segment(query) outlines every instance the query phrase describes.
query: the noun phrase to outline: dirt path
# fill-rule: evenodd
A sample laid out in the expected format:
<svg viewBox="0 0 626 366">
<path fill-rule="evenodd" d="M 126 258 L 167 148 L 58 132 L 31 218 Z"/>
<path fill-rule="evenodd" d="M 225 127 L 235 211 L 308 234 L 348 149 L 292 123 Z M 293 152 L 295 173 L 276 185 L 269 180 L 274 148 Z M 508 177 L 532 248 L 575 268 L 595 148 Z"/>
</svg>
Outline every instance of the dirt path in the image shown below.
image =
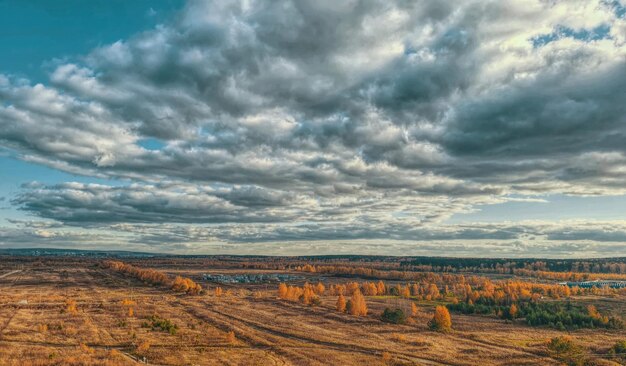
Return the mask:
<svg viewBox="0 0 626 366">
<path fill-rule="evenodd" d="M 14 270 L 12 271 L 11 271 L 7 273 L 0 275 L 0 279 L 14 274 L 17 273 L 21 272 L 23 270 Z"/>
</svg>

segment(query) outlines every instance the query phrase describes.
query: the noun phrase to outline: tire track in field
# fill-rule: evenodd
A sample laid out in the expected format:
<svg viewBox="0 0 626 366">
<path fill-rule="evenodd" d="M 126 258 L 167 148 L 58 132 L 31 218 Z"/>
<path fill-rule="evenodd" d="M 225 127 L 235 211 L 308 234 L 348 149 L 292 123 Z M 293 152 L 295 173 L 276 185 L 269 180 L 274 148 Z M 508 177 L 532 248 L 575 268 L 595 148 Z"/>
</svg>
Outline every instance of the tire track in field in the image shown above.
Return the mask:
<svg viewBox="0 0 626 366">
<path fill-rule="evenodd" d="M 519 356 L 531 357 L 534 359 L 538 358 L 544 362 L 549 361 L 555 364 L 558 364 L 555 360 L 539 353 L 535 353 L 531 351 L 508 347 L 495 343 L 487 341 L 474 338 L 470 336 L 451 333 L 449 336 L 458 340 L 466 344 L 468 343 L 472 343 L 476 345 L 479 345 L 485 348 L 507 353 L 517 352 Z"/>
<path fill-rule="evenodd" d="M 0 340 L 4 339 L 4 332 L 9 326 L 11 322 L 15 317 L 19 311 L 20 309 L 18 304 L 15 308 L 15 310 L 12 315 L 8 318 L 4 325 L 0 328 Z M 4 291 L 9 291 L 9 289 L 13 287 L 16 283 L 16 282 L 22 278 L 25 272 L 21 270 L 18 271 L 14 271 L 4 275 L 4 277 L 11 274 L 19 273 L 17 276 L 13 277 L 12 281 L 11 282 Z"/>
<path fill-rule="evenodd" d="M 285 331 L 273 328 L 264 324 L 256 322 L 230 314 L 222 312 L 211 307 L 203 307 L 202 310 L 212 314 L 212 318 L 198 314 L 195 308 L 197 305 L 184 302 L 188 305 L 184 308 L 189 312 L 203 319 L 207 319 L 225 318 L 224 322 L 229 323 L 238 322 L 239 324 L 265 334 L 269 334 L 276 337 L 318 346 L 338 351 L 347 352 L 359 353 L 371 356 L 379 356 L 383 350 L 352 344 L 319 340 L 304 336 L 285 332 Z M 420 362 L 425 365 L 449 365 L 437 360 L 424 357 L 420 357 L 410 353 L 393 351 L 393 355 L 402 356 L 405 360 L 415 362 Z M 283 347 L 279 342 L 277 345 L 270 345 L 276 349 Z M 305 348 L 300 345 L 299 348 Z"/>
</svg>

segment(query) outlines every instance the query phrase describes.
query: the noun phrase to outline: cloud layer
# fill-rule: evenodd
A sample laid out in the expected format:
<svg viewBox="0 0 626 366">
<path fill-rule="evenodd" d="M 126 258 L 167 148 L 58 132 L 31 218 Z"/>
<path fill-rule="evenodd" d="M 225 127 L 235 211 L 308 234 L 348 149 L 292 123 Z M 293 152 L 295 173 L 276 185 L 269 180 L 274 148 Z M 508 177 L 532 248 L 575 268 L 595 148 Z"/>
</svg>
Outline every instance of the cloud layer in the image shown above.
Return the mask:
<svg viewBox="0 0 626 366">
<path fill-rule="evenodd" d="M 517 229 L 449 227 L 444 221 L 454 214 L 471 211 L 475 205 L 504 202 L 512 197 L 552 194 L 624 194 L 626 173 L 626 25 L 623 3 L 602 1 L 533 2 L 523 1 L 414 2 L 373 1 L 190 1 L 172 21 L 69 61 L 57 62 L 46 86 L 0 73 L 0 145 L 26 160 L 77 174 L 129 182 L 123 186 L 68 183 L 51 186 L 27 185 L 11 203 L 35 215 L 74 228 L 105 228 L 113 235 L 134 228 L 136 239 L 165 243 L 187 242 L 178 229 L 192 223 L 202 235 L 194 241 L 215 240 L 230 242 L 385 239 L 426 241 L 447 240 L 525 240 Z M 549 242 L 588 240 L 599 243 L 625 240 L 623 234 L 574 227 L 551 232 L 535 222 L 532 231 Z M 173 225 L 167 235 L 153 223 Z"/>
</svg>

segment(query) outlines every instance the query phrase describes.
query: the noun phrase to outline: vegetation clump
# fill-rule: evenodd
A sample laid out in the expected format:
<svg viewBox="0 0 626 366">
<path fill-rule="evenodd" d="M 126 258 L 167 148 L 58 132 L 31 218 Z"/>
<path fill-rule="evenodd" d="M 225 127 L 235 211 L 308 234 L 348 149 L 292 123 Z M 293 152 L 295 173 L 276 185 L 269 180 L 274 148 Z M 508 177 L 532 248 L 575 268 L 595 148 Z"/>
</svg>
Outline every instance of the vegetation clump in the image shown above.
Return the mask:
<svg viewBox="0 0 626 366">
<path fill-rule="evenodd" d="M 457 304 L 450 304 L 450 310 L 456 311 L 466 314 L 495 314 L 505 319 L 523 318 L 528 325 L 533 326 L 546 326 L 560 330 L 572 330 L 584 328 L 599 328 L 620 329 L 624 328 L 624 324 L 623 320 L 617 317 L 609 317 L 601 314 L 594 306 L 584 307 L 569 302 L 521 302 L 516 305 L 504 306 L 497 305 L 484 299 L 479 299 L 474 303 L 460 302 Z"/>
<path fill-rule="evenodd" d="M 396 324 L 404 324 L 406 321 L 406 316 L 403 310 L 398 308 L 393 310 L 389 308 L 385 308 L 385 309 L 381 316 L 381 320 L 385 322 Z"/>
<path fill-rule="evenodd" d="M 168 319 L 161 318 L 155 314 L 148 318 L 146 322 L 142 323 L 142 327 L 146 328 L 150 328 L 154 331 L 162 331 L 167 332 L 172 335 L 176 334 L 177 330 L 178 330 L 178 326 Z"/>
<path fill-rule="evenodd" d="M 619 341 L 614 344 L 609 351 L 609 354 L 618 358 L 622 360 L 622 361 L 626 361 L 626 338 L 625 340 Z"/>
<path fill-rule="evenodd" d="M 572 338 L 568 336 L 553 337 L 548 343 L 547 347 L 553 357 L 562 361 L 570 366 L 579 366 L 586 365 L 587 361 L 585 357 L 583 348 L 574 342 Z"/>
</svg>

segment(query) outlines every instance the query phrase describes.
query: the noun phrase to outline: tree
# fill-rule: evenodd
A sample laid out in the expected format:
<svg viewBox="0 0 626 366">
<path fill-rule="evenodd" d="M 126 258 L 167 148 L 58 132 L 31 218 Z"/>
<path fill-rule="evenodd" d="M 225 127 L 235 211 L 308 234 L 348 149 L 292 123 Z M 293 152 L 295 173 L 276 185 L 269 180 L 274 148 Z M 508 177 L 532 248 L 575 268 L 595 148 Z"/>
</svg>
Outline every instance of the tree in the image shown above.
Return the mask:
<svg viewBox="0 0 626 366">
<path fill-rule="evenodd" d="M 451 326 L 452 324 L 450 315 L 448 309 L 444 306 L 436 306 L 433 318 L 427 323 L 430 329 L 438 331 L 446 332 L 451 330 Z"/>
<path fill-rule="evenodd" d="M 411 305 L 411 314 L 412 316 L 416 316 L 418 313 L 418 308 L 416 304 L 412 302 Z"/>
<path fill-rule="evenodd" d="M 404 286 L 400 292 L 402 297 L 407 298 L 409 298 L 411 295 L 410 289 L 408 285 L 406 286 Z"/>
<path fill-rule="evenodd" d="M 287 298 L 288 288 L 286 284 L 284 283 L 280 283 L 278 287 L 278 294 L 279 298 L 284 299 L 286 299 Z"/>
<path fill-rule="evenodd" d="M 303 290 L 302 294 L 299 298 L 303 304 L 307 305 L 311 305 L 315 303 L 316 296 L 312 286 L 308 284 L 306 284 Z"/>
<path fill-rule="evenodd" d="M 384 295 L 386 291 L 386 287 L 383 281 L 379 280 L 379 282 L 377 284 L 377 294 L 380 295 Z"/>
<path fill-rule="evenodd" d="M 389 308 L 385 308 L 385 309 L 381 316 L 381 320 L 391 323 L 396 324 L 403 324 L 406 320 L 406 315 L 405 315 L 403 310 L 398 308 L 399 309 L 392 310 Z"/>
<path fill-rule="evenodd" d="M 325 291 L 325 287 L 323 283 L 319 282 L 318 282 L 315 288 L 315 290 L 316 294 L 321 295 L 323 295 Z"/>
<path fill-rule="evenodd" d="M 366 316 L 368 311 L 364 296 L 362 294 L 359 289 L 356 289 L 351 297 L 351 304 L 350 313 L 355 316 Z"/>
<path fill-rule="evenodd" d="M 223 295 L 223 289 L 220 287 L 216 287 L 214 292 L 216 297 L 219 297 Z"/>
<path fill-rule="evenodd" d="M 516 305 L 515 304 L 511 304 L 511 305 L 508 312 L 511 319 L 515 319 L 518 313 L 518 309 Z"/>
<path fill-rule="evenodd" d="M 346 301 L 344 296 L 342 295 L 344 294 L 340 294 L 337 300 L 336 304 L 336 308 L 338 312 L 342 312 L 342 313 L 346 311 Z"/>
</svg>

